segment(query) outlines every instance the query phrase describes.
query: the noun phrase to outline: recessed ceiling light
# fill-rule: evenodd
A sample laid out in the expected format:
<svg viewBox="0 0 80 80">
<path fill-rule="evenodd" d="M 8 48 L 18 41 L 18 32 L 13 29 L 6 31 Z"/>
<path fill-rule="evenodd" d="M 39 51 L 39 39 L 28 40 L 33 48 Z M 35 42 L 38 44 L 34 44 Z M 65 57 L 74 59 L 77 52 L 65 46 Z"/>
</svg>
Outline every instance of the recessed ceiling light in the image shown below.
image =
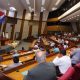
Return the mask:
<svg viewBox="0 0 80 80">
<path fill-rule="evenodd" d="M 13 7 L 8 8 L 11 10 L 9 11 L 16 11 L 16 9 L 17 8 Z"/>
<path fill-rule="evenodd" d="M 10 4 L 11 3 L 8 3 L 8 7 Z"/>
<path fill-rule="evenodd" d="M 77 16 L 79 16 L 78 14 Z"/>
<path fill-rule="evenodd" d="M 72 16 L 72 18 L 73 18 L 73 17 Z"/>
<path fill-rule="evenodd" d="M 53 11 L 57 9 L 58 8 L 54 7 L 52 9 Z"/>
</svg>

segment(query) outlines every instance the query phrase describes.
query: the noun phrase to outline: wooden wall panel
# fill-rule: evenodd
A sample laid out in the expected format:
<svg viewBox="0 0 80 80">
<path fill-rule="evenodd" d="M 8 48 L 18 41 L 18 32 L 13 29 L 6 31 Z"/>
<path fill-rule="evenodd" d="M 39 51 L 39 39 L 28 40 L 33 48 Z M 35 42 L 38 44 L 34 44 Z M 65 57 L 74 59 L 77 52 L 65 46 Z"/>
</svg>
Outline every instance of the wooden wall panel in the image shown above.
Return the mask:
<svg viewBox="0 0 80 80">
<path fill-rule="evenodd" d="M 47 24 L 46 22 L 45 27 L 43 33 L 43 34 L 47 34 Z"/>
<path fill-rule="evenodd" d="M 38 32 L 38 36 L 41 35 L 42 23 L 43 16 L 43 12 L 40 13 L 39 23 Z"/>
<path fill-rule="evenodd" d="M 7 23 L 5 19 L 5 23 L 3 24 L 3 28 L 2 32 L 5 32 Z M 6 15 L 7 17 L 9 13 L 8 9 L 6 12 Z"/>
<path fill-rule="evenodd" d="M 0 30 L 1 32 L 2 23 L 0 23 Z"/>
<path fill-rule="evenodd" d="M 58 26 L 54 25 L 56 26 L 48 26 L 47 29 L 49 31 L 60 31 L 71 32 L 72 31 L 72 27 L 67 26 L 63 26 L 57 25 Z"/>
</svg>

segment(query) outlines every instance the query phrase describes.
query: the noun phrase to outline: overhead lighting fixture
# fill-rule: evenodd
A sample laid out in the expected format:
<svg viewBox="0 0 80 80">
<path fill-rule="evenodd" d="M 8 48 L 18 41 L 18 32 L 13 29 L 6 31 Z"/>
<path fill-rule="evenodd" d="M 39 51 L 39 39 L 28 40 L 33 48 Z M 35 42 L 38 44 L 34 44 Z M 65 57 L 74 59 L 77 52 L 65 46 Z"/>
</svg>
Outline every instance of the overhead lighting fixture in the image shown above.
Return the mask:
<svg viewBox="0 0 80 80">
<path fill-rule="evenodd" d="M 13 7 L 8 8 L 11 10 L 9 11 L 16 11 L 16 9 L 17 8 Z"/>
<path fill-rule="evenodd" d="M 73 17 L 72 16 L 72 18 L 73 18 Z"/>
<path fill-rule="evenodd" d="M 52 9 L 53 11 L 57 9 L 58 8 L 54 7 Z"/>
<path fill-rule="evenodd" d="M 78 3 L 67 11 L 65 13 L 58 17 L 58 19 L 60 19 L 66 16 L 80 8 L 80 2 Z"/>
<path fill-rule="evenodd" d="M 56 0 L 58 1 L 54 4 L 57 6 L 60 2 L 62 0 Z"/>
<path fill-rule="evenodd" d="M 30 5 L 30 4 L 29 0 L 26 0 L 27 4 Z"/>
<path fill-rule="evenodd" d="M 42 7 L 45 3 L 45 0 L 42 0 Z"/>
<path fill-rule="evenodd" d="M 11 3 L 8 3 L 8 7 L 10 4 Z"/>
<path fill-rule="evenodd" d="M 78 15 L 77 15 L 78 17 L 80 16 Z"/>
</svg>

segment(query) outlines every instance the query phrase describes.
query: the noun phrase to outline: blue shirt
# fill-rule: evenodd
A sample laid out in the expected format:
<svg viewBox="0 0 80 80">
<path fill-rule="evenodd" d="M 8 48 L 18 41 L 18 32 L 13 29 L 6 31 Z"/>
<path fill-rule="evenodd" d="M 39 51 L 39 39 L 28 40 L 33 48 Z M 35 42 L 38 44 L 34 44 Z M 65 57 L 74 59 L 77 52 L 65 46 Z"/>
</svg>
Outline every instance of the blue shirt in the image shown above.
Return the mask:
<svg viewBox="0 0 80 80">
<path fill-rule="evenodd" d="M 59 48 L 55 48 L 53 49 L 54 53 L 58 53 L 59 52 Z"/>
</svg>

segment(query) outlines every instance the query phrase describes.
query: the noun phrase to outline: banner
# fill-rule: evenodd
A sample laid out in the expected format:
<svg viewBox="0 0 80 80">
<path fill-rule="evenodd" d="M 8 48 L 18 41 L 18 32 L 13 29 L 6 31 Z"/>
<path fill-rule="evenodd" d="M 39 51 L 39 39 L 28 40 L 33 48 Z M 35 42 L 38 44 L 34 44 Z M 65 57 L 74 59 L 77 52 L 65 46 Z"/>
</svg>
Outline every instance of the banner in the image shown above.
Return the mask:
<svg viewBox="0 0 80 80">
<path fill-rule="evenodd" d="M 0 12 L 0 23 L 3 23 L 5 20 L 5 13 L 1 11 Z"/>
</svg>

